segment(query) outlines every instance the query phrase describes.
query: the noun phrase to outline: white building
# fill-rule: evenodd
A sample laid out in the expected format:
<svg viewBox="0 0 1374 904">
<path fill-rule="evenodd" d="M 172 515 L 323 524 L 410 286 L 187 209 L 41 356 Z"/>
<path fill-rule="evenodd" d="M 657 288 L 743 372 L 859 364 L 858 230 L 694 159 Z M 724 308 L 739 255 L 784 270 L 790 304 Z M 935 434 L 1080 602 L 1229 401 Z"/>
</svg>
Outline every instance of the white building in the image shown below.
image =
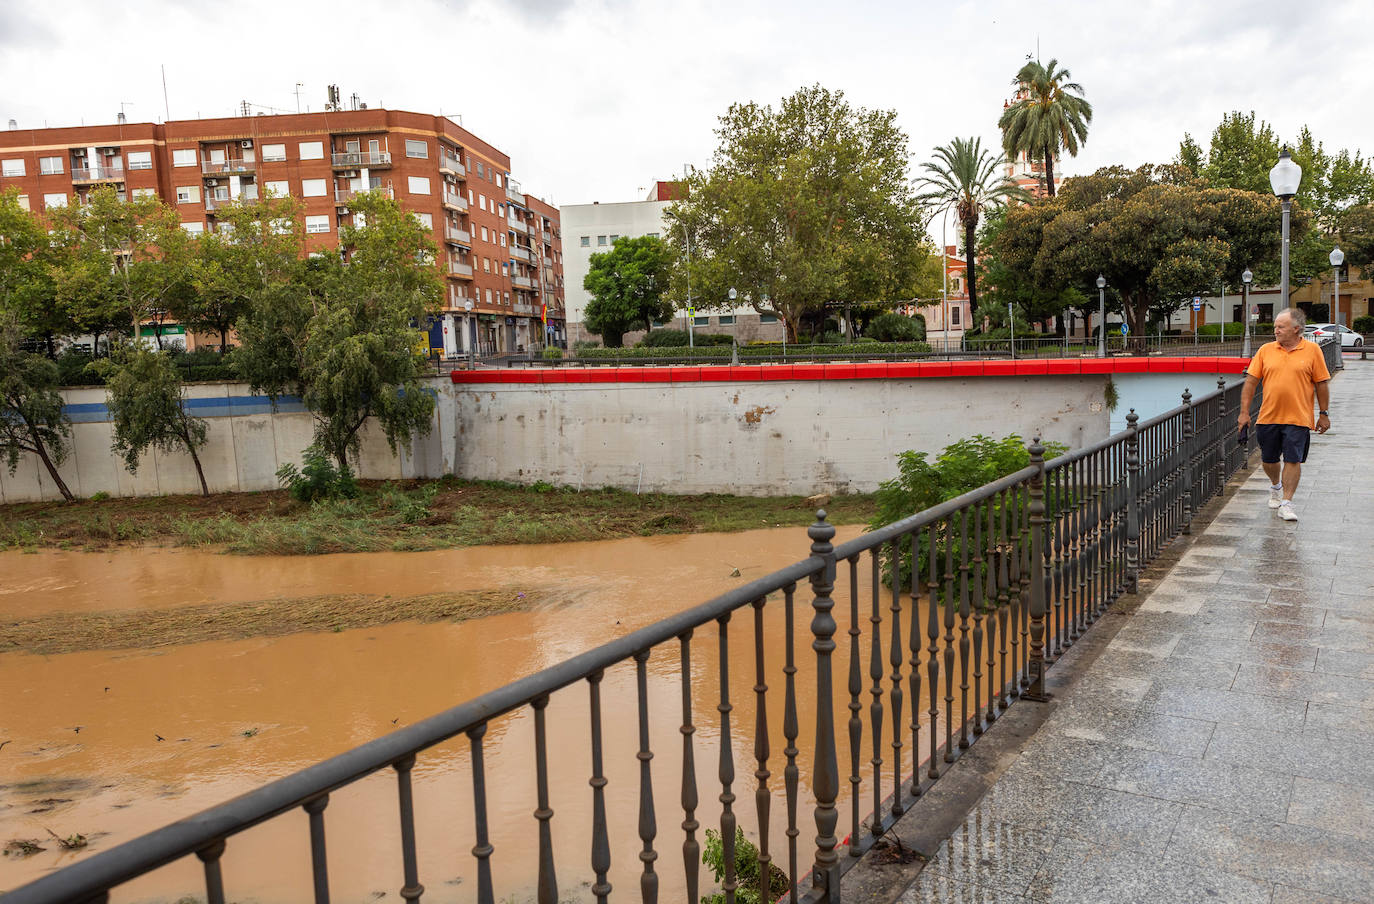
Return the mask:
<svg viewBox="0 0 1374 904">
<path fill-rule="evenodd" d="M 583 315 L 590 298 L 583 285 L 591 255 L 608 251 L 618 237 L 667 236 L 669 225 L 663 214 L 673 201 L 677 183 L 659 181 L 644 201 L 569 205 L 560 208 L 563 241 L 567 335 L 569 343 L 587 340 L 597 341 L 601 337 L 588 333 L 583 326 Z M 713 305 L 711 310 L 699 310 L 693 321 L 693 329 L 709 332 L 734 333 L 743 341 L 757 338 L 782 339 L 783 326 L 779 318 L 759 314 L 750 307 L 737 307 L 732 310 L 717 309 Z M 642 336 L 642 332 L 626 333 L 625 344 L 629 347 Z M 680 312 L 675 327 L 687 329 L 686 312 Z"/>
</svg>

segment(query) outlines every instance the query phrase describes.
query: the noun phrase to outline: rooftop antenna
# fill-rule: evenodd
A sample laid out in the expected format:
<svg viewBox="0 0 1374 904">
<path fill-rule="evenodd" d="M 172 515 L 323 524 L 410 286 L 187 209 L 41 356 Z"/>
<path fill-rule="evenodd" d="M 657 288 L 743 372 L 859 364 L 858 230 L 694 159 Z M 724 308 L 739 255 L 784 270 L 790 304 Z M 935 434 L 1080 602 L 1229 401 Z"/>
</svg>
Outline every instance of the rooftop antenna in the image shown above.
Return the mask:
<svg viewBox="0 0 1374 904">
<path fill-rule="evenodd" d="M 305 83 L 295 82 L 296 110 L 297 114 L 301 113 L 300 96 L 300 90 Z"/>
<path fill-rule="evenodd" d="M 165 115 L 164 122 L 170 120 L 170 116 L 168 100 L 166 77 L 165 70 L 165 64 L 161 65 L 163 89 L 164 91 L 164 113 Z"/>
<path fill-rule="evenodd" d="M 120 110 L 117 121 L 120 125 L 127 123 L 124 107 L 128 106 L 136 105 L 132 102 L 120 101 Z"/>
</svg>

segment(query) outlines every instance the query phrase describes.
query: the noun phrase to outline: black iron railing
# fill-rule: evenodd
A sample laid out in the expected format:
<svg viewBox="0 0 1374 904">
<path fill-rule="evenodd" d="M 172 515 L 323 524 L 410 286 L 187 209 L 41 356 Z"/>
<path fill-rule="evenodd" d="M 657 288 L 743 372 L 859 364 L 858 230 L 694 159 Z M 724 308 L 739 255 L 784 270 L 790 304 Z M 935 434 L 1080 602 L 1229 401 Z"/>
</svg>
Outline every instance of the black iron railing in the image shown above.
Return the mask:
<svg viewBox="0 0 1374 904">
<path fill-rule="evenodd" d="M 481 904 L 506 898 L 493 879 L 494 860 L 510 874 L 533 878 L 539 904 L 554 904 L 583 882 L 596 902 L 610 900 L 614 865 L 633 883 L 626 896 L 654 903 L 663 876 L 693 904 L 702 894 L 702 819 L 716 817 L 726 866 L 722 886 L 726 903 L 736 900 L 735 828 L 745 819 L 757 837 L 762 885 L 775 867 L 786 873 L 789 901 L 841 901 L 840 877 L 1015 701 L 1043 699 L 1045 671 L 1120 595 L 1134 591 L 1139 571 L 1179 534 L 1249 456 L 1234 439 L 1240 385 L 1219 388 L 1143 423 L 1131 411 L 1126 432 L 1045 462 L 1038 439 L 1029 446 L 1029 466 L 978 489 L 837 546 L 823 511 L 809 530 L 810 556 L 764 578 L 230 801 L 69 866 L 6 895 L 6 904 L 107 901 L 108 890 L 182 857 L 200 858 L 208 904 L 222 904 L 235 882 L 221 871 L 222 856 L 239 832 L 300 808 L 307 814 L 315 902 L 331 898 L 325 826 L 331 793 L 382 769 L 395 771 L 401 857 L 397 869 L 404 901 L 421 900 L 412 773 L 418 759 L 443 741 L 466 741 L 469 757 L 472 895 Z M 496 850 L 489 811 L 485 737 L 493 722 L 518 711 L 533 719 L 533 843 Z M 603 727 L 603 679 L 610 668 L 633 666 L 633 699 L 612 701 L 616 720 L 634 722 L 636 774 L 623 777 L 637 789 L 636 857 L 611 841 L 607 774 Z M 548 755 L 575 746 L 591 749 L 587 815 L 562 830 L 586 840 L 584 861 L 555 863 Z M 649 725 L 666 716 L 682 735 L 675 805 L 654 798 L 654 758 Z M 553 694 L 578 695 L 590 705 L 586 733 L 551 739 L 544 714 Z M 680 712 L 651 708 L 648 662 L 665 657 L 681 680 Z M 731 694 L 731 648 L 752 664 L 752 713 L 735 716 L 746 700 Z M 699 742 L 693 691 L 717 698 L 707 740 Z M 716 758 L 709 813 L 697 763 L 700 754 Z M 765 637 L 778 629 L 764 618 L 781 619 L 781 655 L 766 656 Z M 810 583 L 808 623 L 795 598 L 802 582 Z M 752 808 L 737 795 L 737 782 L 752 786 Z M 754 769 L 736 768 L 736 757 L 747 749 Z M 798 692 L 799 681 L 813 682 L 814 697 Z M 664 839 L 661 822 L 680 826 Z"/>
</svg>

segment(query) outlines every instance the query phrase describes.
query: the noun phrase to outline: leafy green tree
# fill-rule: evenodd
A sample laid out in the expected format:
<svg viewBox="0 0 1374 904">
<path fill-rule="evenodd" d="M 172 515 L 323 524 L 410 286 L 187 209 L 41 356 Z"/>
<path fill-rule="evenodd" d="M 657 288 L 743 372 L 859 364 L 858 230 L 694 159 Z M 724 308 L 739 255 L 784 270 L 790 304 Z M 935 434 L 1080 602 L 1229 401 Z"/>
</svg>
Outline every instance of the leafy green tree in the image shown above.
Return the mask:
<svg viewBox="0 0 1374 904">
<path fill-rule="evenodd" d="M 190 279 L 194 291 L 187 294 L 177 313 L 192 328 L 219 334 L 221 352 L 226 351 L 229 332 L 257 299 L 262 297 L 271 287 L 291 283 L 300 277 L 304 237 L 300 202 L 290 198 L 268 198 L 260 201 L 232 205 L 217 211 L 221 228 L 201 236 L 190 264 Z"/>
<path fill-rule="evenodd" d="M 347 470 L 348 454 L 358 455 L 360 431 L 368 418 L 375 418 L 393 451 L 417 433 L 428 433 L 435 402 L 422 381 L 426 370 L 424 357 L 416 351 L 419 323 L 440 306 L 444 283 L 435 262 L 437 249 L 425 228 L 392 200 L 364 193 L 349 204 L 365 225 L 347 225 L 340 229 L 341 256 L 325 255 L 309 259 L 301 276 L 294 282 L 269 286 L 239 323 L 241 347 L 235 352 L 235 366 L 255 390 L 264 392 L 274 401 L 286 394 L 298 395 L 315 418 L 315 442 Z"/>
<path fill-rule="evenodd" d="M 121 200 L 111 186 L 100 186 L 92 191 L 87 203 L 61 208 L 52 214 L 56 243 L 63 252 L 55 270 L 58 293 L 84 327 L 97 329 L 109 324 L 122 322 L 138 340 L 145 320 L 156 317 L 159 321 L 191 289 L 189 264 L 194 241 L 181 226 L 178 212 L 153 195 Z M 160 331 L 155 334 L 160 348 Z"/>
<path fill-rule="evenodd" d="M 1374 267 L 1374 204 L 1366 204 L 1347 210 L 1338 222 L 1338 233 L 1341 246 L 1349 263 L 1362 268 L 1367 278 L 1374 277 L 1369 268 Z"/>
<path fill-rule="evenodd" d="M 55 339 L 73 329 L 64 307 L 56 301 L 52 279 L 52 246 L 46 230 L 36 216 L 18 204 L 18 189 L 10 188 L 0 193 L 0 313 L 9 312 L 26 338 L 42 339 L 46 343 L 49 357 L 56 356 Z"/>
<path fill-rule="evenodd" d="M 907 173 L 907 137 L 896 125 L 896 112 L 852 107 L 840 92 L 813 85 L 784 98 L 778 108 L 749 102 L 731 105 L 715 132 L 720 140 L 710 169 L 688 177 L 687 198 L 669 207 L 669 239 L 676 253 L 671 292 L 677 304 L 685 308 L 689 295 L 698 307 L 727 306 L 727 289 L 736 288 L 743 302 L 759 313 L 776 315 L 785 322 L 788 341 L 795 341 L 802 318 L 834 306 L 872 302 L 888 303 L 917 296 L 932 247 L 924 231 L 924 218 Z"/>
<path fill-rule="evenodd" d="M 136 473 L 142 455 L 151 447 L 168 454 L 182 449 L 191 456 L 204 494 L 208 497 L 209 491 L 197 450 L 206 444 L 207 428 L 204 420 L 191 415 L 185 410 L 180 372 L 166 352 L 152 350 L 138 343 L 122 343 L 113 350 L 111 356 L 92 365 L 104 376 L 107 389 L 107 403 L 114 427 L 112 450 L 121 456 L 129 473 Z"/>
<path fill-rule="evenodd" d="M 928 174 L 919 181 L 927 189 L 920 199 L 940 208 L 954 210 L 963 229 L 967 268 L 966 276 L 971 309 L 977 309 L 977 232 L 980 217 L 984 211 L 998 208 L 1013 200 L 1029 201 L 1031 197 L 1007 176 L 998 172 L 1006 162 L 1003 157 L 981 148 L 981 139 L 974 137 L 969 139 L 955 138 L 950 145 L 934 148 L 935 162 L 922 163 L 922 169 Z"/>
<path fill-rule="evenodd" d="M 633 238 L 622 237 L 615 241 L 610 251 L 591 255 L 583 287 L 592 295 L 584 313 L 584 323 L 589 332 L 600 335 L 607 348 L 622 347 L 624 333 L 635 328 L 649 329 L 654 321 L 669 321 L 672 317 L 672 306 L 661 298 L 668 285 L 671 252 L 665 242 L 655 235 Z"/>
<path fill-rule="evenodd" d="M 1105 168 L 1091 175 L 1067 180 L 1056 198 L 1010 210 L 993 246 L 999 261 L 1019 280 L 1088 290 L 1099 273 L 1105 276 L 1135 337 L 1143 336 L 1149 324 L 1176 310 L 1184 298 L 1208 292 L 1220 282 L 1239 287 L 1241 270 L 1270 265 L 1279 251 L 1273 228 L 1279 217 L 1279 201 L 1271 194 L 1201 187 L 1177 167 L 1147 165 L 1133 171 L 1118 167 Z M 1311 218 L 1299 211 L 1293 229 L 1301 237 Z"/>
<path fill-rule="evenodd" d="M 998 122 L 1003 133 L 1005 154 L 1012 159 L 1024 151 L 1029 159 L 1044 161 L 1048 197 L 1056 195 L 1053 163 L 1060 150 L 1076 157 L 1081 143 L 1085 142 L 1093 113 L 1092 106 L 1082 95 L 1083 85 L 1071 81 L 1069 70 L 1058 67 L 1058 61 L 1052 58 L 1046 66 L 1038 60 L 1027 60 L 1012 82 L 1017 88 L 1017 97 L 1004 111 Z"/>
<path fill-rule="evenodd" d="M 22 453 L 32 453 L 38 457 L 64 499 L 71 501 L 74 497 L 56 469 L 65 459 L 70 448 L 71 428 L 59 389 L 57 365 L 49 358 L 20 350 L 22 335 L 16 316 L 0 311 L 0 450 L 12 475 L 16 471 Z"/>
</svg>

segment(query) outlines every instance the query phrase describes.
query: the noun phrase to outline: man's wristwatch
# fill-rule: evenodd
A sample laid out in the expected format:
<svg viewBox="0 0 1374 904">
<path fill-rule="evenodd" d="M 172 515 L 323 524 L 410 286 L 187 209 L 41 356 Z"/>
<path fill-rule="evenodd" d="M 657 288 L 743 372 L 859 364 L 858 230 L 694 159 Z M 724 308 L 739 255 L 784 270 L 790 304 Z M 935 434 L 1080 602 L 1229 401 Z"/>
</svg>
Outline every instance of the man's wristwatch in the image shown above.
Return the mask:
<svg viewBox="0 0 1374 904">
<path fill-rule="evenodd" d="M 1319 416 L 1329 416 L 1329 415 L 1328 411 L 1324 410 L 1319 410 Z"/>
</svg>

